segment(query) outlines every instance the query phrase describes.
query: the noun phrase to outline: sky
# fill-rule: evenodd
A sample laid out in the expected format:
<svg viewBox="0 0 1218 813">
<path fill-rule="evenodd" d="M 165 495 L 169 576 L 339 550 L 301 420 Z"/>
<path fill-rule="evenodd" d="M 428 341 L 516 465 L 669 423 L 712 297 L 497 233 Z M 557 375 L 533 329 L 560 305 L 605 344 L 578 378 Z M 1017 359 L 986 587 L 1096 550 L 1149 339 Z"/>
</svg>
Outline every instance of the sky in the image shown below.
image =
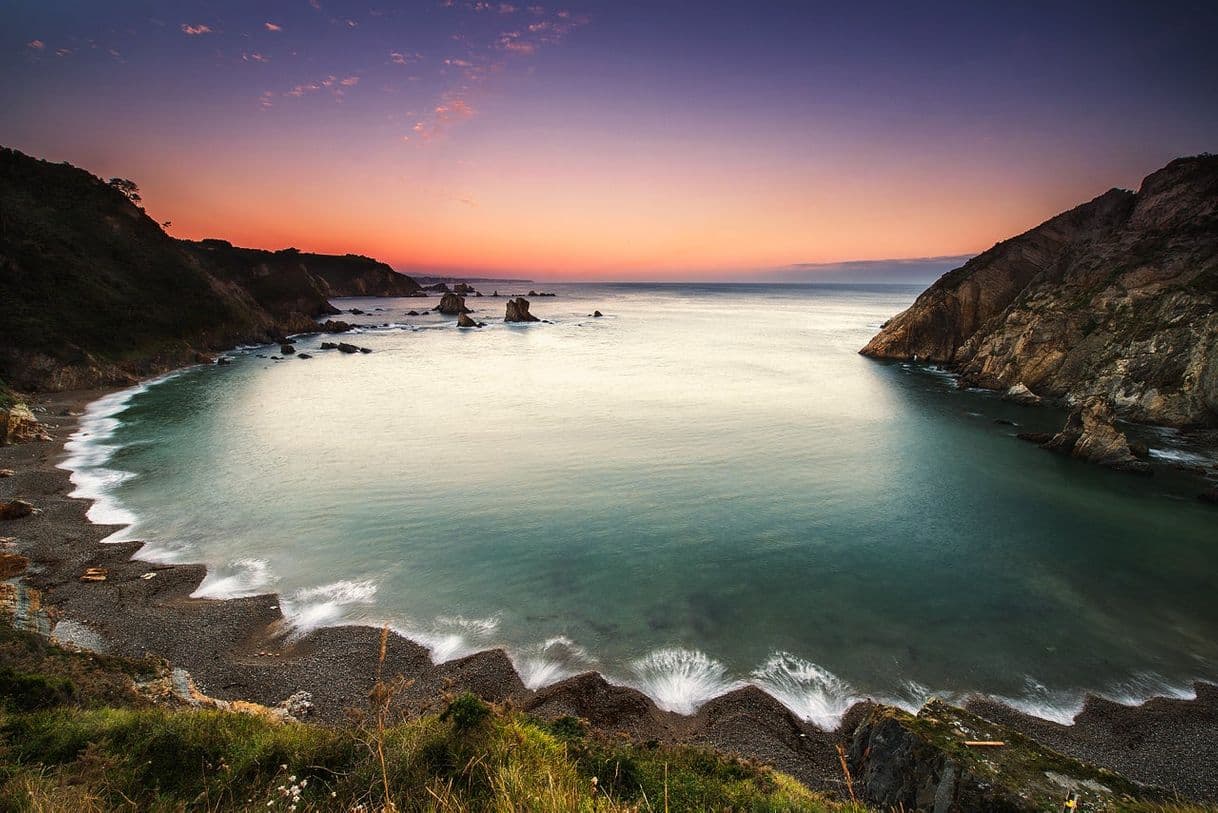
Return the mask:
<svg viewBox="0 0 1218 813">
<path fill-rule="evenodd" d="M 1113 186 L 1129 188 L 1174 157 L 1218 149 L 1218 5 L 1212 2 L 827 3 L 630 0 L 420 0 L 370 3 L 366 0 L 157 0 L 0 0 L 0 144 L 139 183 L 147 211 L 179 238 L 221 237 L 240 245 L 371 255 L 411 273 L 524 276 L 539 279 L 813 279 L 933 275 Z"/>
</svg>

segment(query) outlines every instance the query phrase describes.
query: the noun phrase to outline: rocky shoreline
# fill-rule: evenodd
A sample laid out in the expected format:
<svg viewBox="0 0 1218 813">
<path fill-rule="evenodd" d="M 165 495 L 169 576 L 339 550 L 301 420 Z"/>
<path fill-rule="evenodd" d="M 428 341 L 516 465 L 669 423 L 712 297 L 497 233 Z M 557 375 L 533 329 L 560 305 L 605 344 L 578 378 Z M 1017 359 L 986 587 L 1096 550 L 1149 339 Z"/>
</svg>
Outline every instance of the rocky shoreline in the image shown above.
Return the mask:
<svg viewBox="0 0 1218 813">
<path fill-rule="evenodd" d="M 31 562 L 23 583 L 36 590 L 51 624 L 68 643 L 104 642 L 107 651 L 128 656 L 155 655 L 189 671 L 201 689 L 213 697 L 275 705 L 301 690 L 312 694 L 313 716 L 320 723 L 341 723 L 348 709 L 364 706 L 376 678 L 380 630 L 359 625 L 325 628 L 291 639 L 276 594 L 225 600 L 190 598 L 206 574 L 203 565 L 162 565 L 134 560 L 142 542 L 100 544 L 117 526 L 95 525 L 86 518 L 89 502 L 68 496 L 73 489 L 67 470 L 57 468 L 83 407 L 106 392 L 97 390 L 50 395 L 37 406 L 52 440 L 0 447 L 0 469 L 11 469 L 14 475 L 0 479 L 0 499 L 25 498 L 38 509 L 38 515 L 0 523 L 0 536 Z M 623 734 L 638 742 L 694 743 L 770 764 L 814 788 L 843 795 L 843 774 L 837 746 L 849 748 L 857 725 L 876 705 L 862 702 L 849 711 L 837 731 L 827 732 L 795 716 L 775 698 L 752 686 L 714 698 L 689 717 L 661 710 L 640 691 L 611 684 L 597 673 L 582 674 L 537 690 L 527 689 L 504 650 L 495 649 L 434 665 L 426 648 L 393 633 L 390 638 L 383 672 L 413 681 L 397 700 L 406 714 L 419 714 L 442 709 L 446 697 L 465 690 L 545 718 L 579 715 L 604 735 Z M 1218 800 L 1218 749 L 1212 748 L 1212 734 L 1218 727 L 1218 687 L 1198 683 L 1196 700 L 1155 699 L 1134 708 L 1091 696 L 1071 727 L 1045 721 L 985 699 L 970 700 L 965 707 L 1068 755 L 1193 800 Z M 89 568 L 101 568 L 105 581 L 81 581 Z"/>
</svg>

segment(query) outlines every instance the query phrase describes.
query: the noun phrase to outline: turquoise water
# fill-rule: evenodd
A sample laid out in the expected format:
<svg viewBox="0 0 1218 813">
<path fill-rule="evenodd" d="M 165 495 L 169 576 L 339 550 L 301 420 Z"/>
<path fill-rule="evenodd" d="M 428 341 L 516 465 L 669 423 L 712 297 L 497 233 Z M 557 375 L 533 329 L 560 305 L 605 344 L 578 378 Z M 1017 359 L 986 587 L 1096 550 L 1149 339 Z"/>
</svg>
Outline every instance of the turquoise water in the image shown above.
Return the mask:
<svg viewBox="0 0 1218 813">
<path fill-rule="evenodd" d="M 323 336 L 296 343 L 313 360 L 258 358 L 278 348 L 246 350 L 229 366 L 198 367 L 94 404 L 71 462 L 81 495 L 99 497 L 93 518 L 134 523 L 117 537 L 151 540 L 144 557 L 209 564 L 201 595 L 228 597 L 276 590 L 298 633 L 323 624 L 388 622 L 445 660 L 491 646 L 506 646 L 528 684 L 536 687 L 589 668 L 647 692 L 666 708 L 686 712 L 743 681 L 761 685 L 807 719 L 829 726 L 854 699 L 870 695 L 913 705 L 930 693 L 985 692 L 1053 719 L 1070 720 L 1087 689 L 1131 702 L 1158 693 L 1184 695 L 1192 678 L 1218 678 L 1218 513 L 1193 499 L 1200 484 L 1164 467 L 1152 480 L 1114 473 L 1054 456 L 1018 440 L 1000 417 L 1034 430 L 1060 425 L 1061 414 L 1009 405 L 990 394 L 961 391 L 940 371 L 861 358 L 855 351 L 919 292 L 909 286 L 560 286 L 556 298 L 533 298 L 533 312 L 552 324 L 504 325 L 501 299 L 470 299 L 488 328 L 463 332 L 445 317 L 403 315 L 434 300 L 341 300 L 372 313 L 359 320 L 392 323 L 347 338 L 375 352 L 352 356 L 315 350 Z M 1168 432 L 1149 435 L 1160 456 L 1187 456 Z"/>
</svg>

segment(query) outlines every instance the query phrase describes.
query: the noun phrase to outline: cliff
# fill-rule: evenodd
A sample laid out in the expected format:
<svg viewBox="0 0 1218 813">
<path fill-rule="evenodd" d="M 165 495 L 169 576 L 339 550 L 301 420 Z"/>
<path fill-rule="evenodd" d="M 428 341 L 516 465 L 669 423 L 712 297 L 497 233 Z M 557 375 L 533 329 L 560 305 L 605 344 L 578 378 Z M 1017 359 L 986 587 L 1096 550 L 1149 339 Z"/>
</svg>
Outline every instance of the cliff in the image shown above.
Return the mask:
<svg viewBox="0 0 1218 813">
<path fill-rule="evenodd" d="M 0 149 L 0 381 L 22 390 L 63 390 L 124 383 L 193 361 L 200 354 L 315 328 L 315 317 L 334 312 L 327 298 L 358 293 L 407 295 L 419 289 L 414 281 L 371 259 L 236 249 L 221 241 L 190 243 L 172 238 L 119 188 L 73 166 L 37 160 L 14 150 Z"/>
<path fill-rule="evenodd" d="M 959 372 L 965 385 L 1004 390 L 1022 383 L 1035 394 L 1076 405 L 1102 401 L 1120 419 L 1174 426 L 1218 426 L 1218 155 L 1177 159 L 1145 179 L 1137 193 L 1115 189 L 994 247 L 940 278 L 908 309 L 891 320 L 860 352 L 871 357 L 944 363 Z"/>
</svg>

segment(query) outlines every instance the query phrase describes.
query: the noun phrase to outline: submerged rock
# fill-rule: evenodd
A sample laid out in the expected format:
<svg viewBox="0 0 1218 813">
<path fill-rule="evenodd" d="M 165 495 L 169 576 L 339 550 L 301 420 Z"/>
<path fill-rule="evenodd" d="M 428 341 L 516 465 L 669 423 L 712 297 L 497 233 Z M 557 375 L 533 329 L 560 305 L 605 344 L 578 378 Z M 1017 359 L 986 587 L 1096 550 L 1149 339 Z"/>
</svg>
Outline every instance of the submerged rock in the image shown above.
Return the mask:
<svg viewBox="0 0 1218 813">
<path fill-rule="evenodd" d="M 454 293 L 446 293 L 441 299 L 437 309 L 440 313 L 448 315 L 454 315 L 471 312 L 466 308 L 464 297 Z"/>
<path fill-rule="evenodd" d="M 333 350 L 338 349 L 338 344 L 334 342 L 323 342 L 319 345 L 321 350 Z"/>
<path fill-rule="evenodd" d="M 281 347 L 281 354 L 288 355 L 295 354 L 296 350 L 294 346 L 290 344 L 282 344 Z"/>
<path fill-rule="evenodd" d="M 1043 445 L 1053 440 L 1055 434 L 1048 432 L 1021 432 L 1016 435 L 1018 439 L 1038 444 Z"/>
<path fill-rule="evenodd" d="M 592 316 L 598 318 L 603 317 L 603 313 L 596 309 L 592 315 Z"/>
<path fill-rule="evenodd" d="M 482 327 L 483 324 L 475 321 L 466 314 L 463 313 L 458 316 L 457 326 L 463 328 L 475 328 Z"/>
<path fill-rule="evenodd" d="M 1070 415 L 1063 429 L 1044 445 L 1046 449 L 1066 454 L 1074 458 L 1094 463 L 1118 470 L 1140 473 L 1152 473 L 1150 465 L 1137 459 L 1132 452 L 1126 436 L 1114 426 L 1112 410 L 1104 401 L 1095 400 L 1087 404 L 1077 407 Z"/>
<path fill-rule="evenodd" d="M 529 301 L 522 297 L 518 297 L 508 301 L 506 307 L 505 322 L 536 322 L 540 320 L 529 312 Z"/>
<path fill-rule="evenodd" d="M 351 344 L 343 342 L 337 344 L 337 349 L 341 352 L 347 354 L 354 354 L 360 352 L 360 348 Z"/>
</svg>

